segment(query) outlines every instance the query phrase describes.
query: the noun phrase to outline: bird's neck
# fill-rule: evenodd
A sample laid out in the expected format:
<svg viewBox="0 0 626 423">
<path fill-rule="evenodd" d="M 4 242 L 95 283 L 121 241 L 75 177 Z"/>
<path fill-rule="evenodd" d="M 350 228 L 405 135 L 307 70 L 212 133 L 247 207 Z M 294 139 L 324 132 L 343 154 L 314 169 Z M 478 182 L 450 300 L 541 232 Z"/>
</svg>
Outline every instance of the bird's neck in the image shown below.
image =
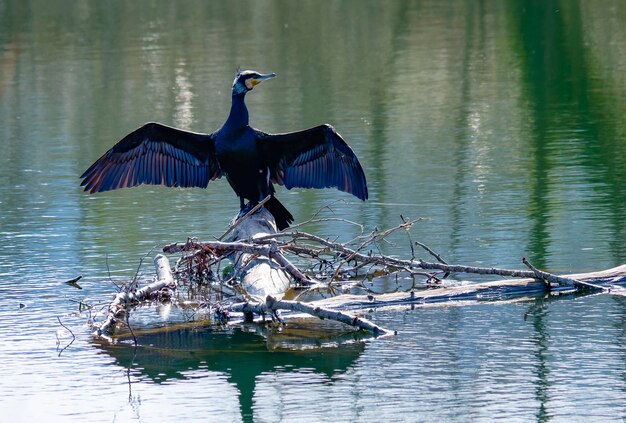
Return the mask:
<svg viewBox="0 0 626 423">
<path fill-rule="evenodd" d="M 247 108 L 245 104 L 245 94 L 232 94 L 232 103 L 230 113 L 225 125 L 228 128 L 235 130 L 244 127 L 248 126 L 249 122 L 249 117 Z"/>
</svg>

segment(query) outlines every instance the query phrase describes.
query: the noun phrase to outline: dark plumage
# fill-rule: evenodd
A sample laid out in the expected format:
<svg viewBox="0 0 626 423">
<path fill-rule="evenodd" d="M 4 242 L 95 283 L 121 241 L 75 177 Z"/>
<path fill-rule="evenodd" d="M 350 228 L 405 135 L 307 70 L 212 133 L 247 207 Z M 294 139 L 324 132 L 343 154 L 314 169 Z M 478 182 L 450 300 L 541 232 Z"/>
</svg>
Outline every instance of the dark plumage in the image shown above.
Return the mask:
<svg viewBox="0 0 626 423">
<path fill-rule="evenodd" d="M 323 188 L 334 187 L 364 200 L 368 198 L 366 179 L 360 163 L 352 150 L 332 126 L 326 124 L 301 131 L 281 134 L 267 134 L 249 126 L 248 111 L 244 101 L 245 94 L 261 81 L 274 77 L 274 74 L 263 74 L 253 71 L 237 72 L 232 89 L 232 103 L 229 117 L 220 129 L 210 134 L 195 133 L 174 128 L 157 123 L 148 123 L 127 135 L 110 149 L 83 173 L 81 185 L 91 193 L 146 184 L 164 185 L 175 187 L 207 187 L 209 181 L 225 176 L 239 198 L 242 211 L 247 198 L 253 206 L 268 195 L 273 195 L 265 205 L 275 218 L 278 228 L 282 230 L 293 221 L 293 216 L 274 196 L 274 183 L 290 188 Z"/>
</svg>

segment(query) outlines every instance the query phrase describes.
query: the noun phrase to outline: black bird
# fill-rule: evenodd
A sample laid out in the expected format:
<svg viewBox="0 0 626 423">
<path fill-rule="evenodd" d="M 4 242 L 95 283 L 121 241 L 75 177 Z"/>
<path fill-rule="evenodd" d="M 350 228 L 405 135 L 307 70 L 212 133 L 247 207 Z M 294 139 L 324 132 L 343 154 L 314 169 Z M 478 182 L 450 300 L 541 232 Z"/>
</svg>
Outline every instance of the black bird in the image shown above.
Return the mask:
<svg viewBox="0 0 626 423">
<path fill-rule="evenodd" d="M 147 123 L 123 138 L 87 169 L 81 176 L 81 186 L 91 193 L 146 184 L 164 185 L 175 187 L 207 187 L 209 181 L 225 176 L 240 200 L 240 210 L 245 210 L 245 199 L 250 200 L 249 207 L 253 206 L 270 194 L 270 200 L 264 205 L 273 215 L 279 230 L 286 229 L 293 220 L 293 216 L 274 196 L 274 183 L 290 188 L 321 188 L 334 187 L 364 200 L 368 198 L 366 179 L 362 168 L 355 154 L 333 127 L 327 124 L 296 132 L 280 134 L 268 134 L 250 127 L 248 111 L 244 101 L 245 95 L 262 81 L 275 77 L 275 73 L 265 74 L 248 70 L 238 71 L 232 87 L 232 103 L 229 117 L 220 129 L 210 134 L 190 132 L 157 123 Z"/>
</svg>

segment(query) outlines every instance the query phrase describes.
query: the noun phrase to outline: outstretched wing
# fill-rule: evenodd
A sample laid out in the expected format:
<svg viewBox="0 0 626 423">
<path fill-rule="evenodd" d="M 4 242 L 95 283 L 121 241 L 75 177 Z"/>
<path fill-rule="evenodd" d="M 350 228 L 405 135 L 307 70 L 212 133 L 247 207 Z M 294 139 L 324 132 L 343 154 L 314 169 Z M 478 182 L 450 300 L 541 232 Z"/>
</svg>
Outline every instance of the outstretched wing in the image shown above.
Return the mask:
<svg viewBox="0 0 626 423">
<path fill-rule="evenodd" d="M 81 176 L 81 186 L 85 186 L 85 191 L 92 193 L 145 184 L 161 185 L 181 187 L 206 187 L 209 181 L 221 176 L 221 171 L 215 155 L 214 141 L 211 135 L 184 131 L 157 123 L 147 123 L 126 136 L 89 167 Z"/>
<path fill-rule="evenodd" d="M 351 194 L 362 200 L 368 199 L 368 193 L 366 179 L 361 164 L 352 150 L 331 125 L 322 125 L 320 126 L 297 132 L 281 134 L 269 134 L 258 132 L 261 148 L 269 165 L 271 181 L 290 189 L 294 187 L 311 188 L 321 188 L 334 187 Z"/>
</svg>

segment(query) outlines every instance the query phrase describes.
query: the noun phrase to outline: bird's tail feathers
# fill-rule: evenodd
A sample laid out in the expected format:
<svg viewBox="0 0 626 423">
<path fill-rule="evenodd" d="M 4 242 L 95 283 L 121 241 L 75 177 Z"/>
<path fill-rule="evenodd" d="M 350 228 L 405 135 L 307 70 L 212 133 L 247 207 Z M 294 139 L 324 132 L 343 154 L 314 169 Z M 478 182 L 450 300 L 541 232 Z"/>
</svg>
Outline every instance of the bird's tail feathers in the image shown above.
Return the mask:
<svg viewBox="0 0 626 423">
<path fill-rule="evenodd" d="M 277 227 L 279 231 L 288 228 L 290 223 L 291 223 L 295 220 L 291 214 L 277 198 L 272 195 L 268 201 L 264 205 L 267 210 L 273 215 L 276 222 Z"/>
</svg>

